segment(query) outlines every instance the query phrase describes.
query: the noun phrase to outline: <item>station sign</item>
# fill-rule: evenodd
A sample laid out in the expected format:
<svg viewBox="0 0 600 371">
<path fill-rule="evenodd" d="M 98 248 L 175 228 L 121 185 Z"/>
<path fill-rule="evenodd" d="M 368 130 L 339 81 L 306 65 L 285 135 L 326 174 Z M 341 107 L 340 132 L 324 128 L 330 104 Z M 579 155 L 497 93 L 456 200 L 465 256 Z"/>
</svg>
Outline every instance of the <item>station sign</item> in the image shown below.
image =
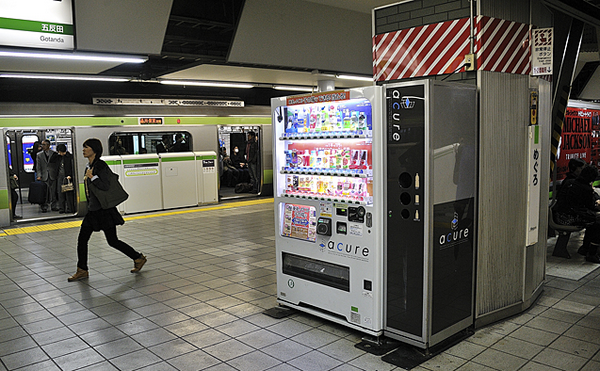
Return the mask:
<svg viewBox="0 0 600 371">
<path fill-rule="evenodd" d="M 0 0 L 0 45 L 9 46 L 69 50 L 74 50 L 74 28 L 73 21 L 72 0 Z"/>
</svg>

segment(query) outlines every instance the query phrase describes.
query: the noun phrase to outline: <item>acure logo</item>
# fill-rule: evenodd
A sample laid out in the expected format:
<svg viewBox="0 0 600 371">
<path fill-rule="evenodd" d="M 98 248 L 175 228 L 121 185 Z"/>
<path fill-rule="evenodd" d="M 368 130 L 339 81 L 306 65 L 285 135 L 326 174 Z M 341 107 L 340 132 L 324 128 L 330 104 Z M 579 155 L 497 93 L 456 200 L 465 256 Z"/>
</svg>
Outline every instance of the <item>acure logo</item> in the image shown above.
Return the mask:
<svg viewBox="0 0 600 371">
<path fill-rule="evenodd" d="M 439 245 L 442 246 L 449 243 L 457 243 L 461 240 L 468 238 L 469 234 L 469 228 L 459 229 L 459 217 L 457 212 L 454 212 L 453 218 L 451 222 L 451 232 L 442 234 L 439 237 Z"/>
</svg>

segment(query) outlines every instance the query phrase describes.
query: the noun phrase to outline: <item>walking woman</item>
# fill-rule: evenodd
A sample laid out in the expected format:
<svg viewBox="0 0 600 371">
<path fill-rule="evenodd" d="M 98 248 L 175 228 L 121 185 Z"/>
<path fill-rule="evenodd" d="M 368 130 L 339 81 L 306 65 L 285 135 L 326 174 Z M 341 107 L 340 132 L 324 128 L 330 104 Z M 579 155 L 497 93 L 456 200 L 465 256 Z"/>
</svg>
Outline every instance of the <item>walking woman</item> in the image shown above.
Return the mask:
<svg viewBox="0 0 600 371">
<path fill-rule="evenodd" d="M 93 192 L 92 187 L 105 191 L 109 190 L 111 171 L 107 164 L 100 158 L 103 152 L 102 143 L 97 138 L 89 138 L 83 144 L 83 156 L 88 159 L 84 180 L 88 206 L 88 211 L 81 225 L 77 243 L 77 250 L 78 260 L 76 273 L 67 279 L 70 282 L 89 277 L 87 262 L 88 258 L 88 242 L 93 232 L 102 230 L 109 245 L 126 255 L 134 261 L 134 267 L 130 272 L 135 273 L 140 271 L 147 260 L 144 255 L 136 251 L 126 243 L 117 238 L 116 225 L 124 225 L 124 220 L 116 208 L 102 209 L 100 202 Z"/>
</svg>

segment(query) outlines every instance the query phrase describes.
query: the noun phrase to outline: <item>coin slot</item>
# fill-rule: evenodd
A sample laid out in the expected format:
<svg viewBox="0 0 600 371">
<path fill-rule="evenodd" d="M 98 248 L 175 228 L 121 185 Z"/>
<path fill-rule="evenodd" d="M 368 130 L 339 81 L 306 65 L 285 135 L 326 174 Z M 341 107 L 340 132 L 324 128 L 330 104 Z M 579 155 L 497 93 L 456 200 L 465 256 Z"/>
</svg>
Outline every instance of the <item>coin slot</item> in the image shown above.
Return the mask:
<svg viewBox="0 0 600 371">
<path fill-rule="evenodd" d="M 404 188 L 408 188 L 411 187 L 413 180 L 413 179 L 410 173 L 406 172 L 404 172 L 400 174 L 399 179 L 399 183 L 400 187 Z"/>
<path fill-rule="evenodd" d="M 400 202 L 404 205 L 408 205 L 410 204 L 412 199 L 411 195 L 407 192 L 403 192 L 400 196 Z"/>
</svg>

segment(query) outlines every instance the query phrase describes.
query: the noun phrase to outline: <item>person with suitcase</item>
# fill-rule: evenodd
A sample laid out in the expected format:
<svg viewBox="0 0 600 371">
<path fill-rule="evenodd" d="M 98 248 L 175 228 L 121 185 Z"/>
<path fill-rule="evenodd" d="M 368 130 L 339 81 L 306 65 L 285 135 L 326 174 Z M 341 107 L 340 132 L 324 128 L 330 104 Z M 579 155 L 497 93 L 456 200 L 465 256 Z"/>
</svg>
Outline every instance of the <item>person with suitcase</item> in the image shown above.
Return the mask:
<svg viewBox="0 0 600 371">
<path fill-rule="evenodd" d="M 118 239 L 117 235 L 116 226 L 124 224 L 124 220 L 116 207 L 102 208 L 100 201 L 96 196 L 92 187 L 105 191 L 109 191 L 112 172 L 106 163 L 100 159 L 103 151 L 101 140 L 94 138 L 89 138 L 83 144 L 83 155 L 88 161 L 84 178 L 84 182 L 88 205 L 88 211 L 82 222 L 77 242 L 77 252 L 78 260 L 76 273 L 67 279 L 71 282 L 90 277 L 87 263 L 88 257 L 88 243 L 93 231 L 103 231 L 107 242 L 110 246 L 118 250 L 133 260 L 134 266 L 130 273 L 139 272 L 147 261 L 146 257 L 126 243 Z"/>
<path fill-rule="evenodd" d="M 37 180 L 46 183 L 47 186 L 45 202 L 40 205 L 41 212 L 47 212 L 49 205 L 52 211 L 58 211 L 56 187 L 56 181 L 57 173 L 56 165 L 58 158 L 57 153 L 50 148 L 50 141 L 45 139 L 42 143 L 42 150 L 37 155 L 36 168 L 37 166 Z"/>
</svg>

